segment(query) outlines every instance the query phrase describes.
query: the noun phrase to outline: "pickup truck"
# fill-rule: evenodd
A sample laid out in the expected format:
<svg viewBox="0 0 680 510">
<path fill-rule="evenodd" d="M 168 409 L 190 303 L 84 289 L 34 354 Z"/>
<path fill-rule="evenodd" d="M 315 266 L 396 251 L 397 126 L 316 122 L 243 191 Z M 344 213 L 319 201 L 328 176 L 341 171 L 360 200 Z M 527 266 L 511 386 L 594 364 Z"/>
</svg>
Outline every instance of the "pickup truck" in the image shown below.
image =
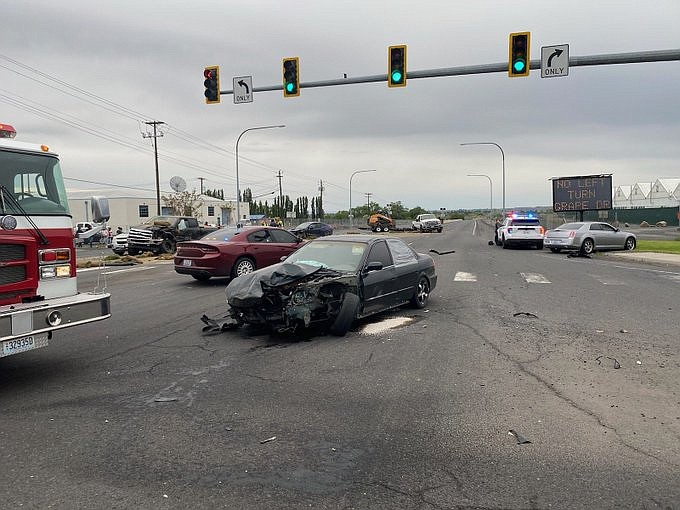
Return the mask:
<svg viewBox="0 0 680 510">
<path fill-rule="evenodd" d="M 532 245 L 541 251 L 543 248 L 545 228 L 541 226 L 538 218 L 533 215 L 522 215 L 514 214 L 506 218 L 497 230 L 496 235 L 496 244 L 505 248 L 522 245 Z"/>
<path fill-rule="evenodd" d="M 127 240 L 127 248 L 128 254 L 133 256 L 143 252 L 151 252 L 157 255 L 163 253 L 175 253 L 177 242 L 194 240 L 199 239 L 208 233 L 215 231 L 217 227 L 201 226 L 196 218 L 184 216 L 156 216 L 135 227 L 130 228 Z"/>
<path fill-rule="evenodd" d="M 412 230 L 419 230 L 422 232 L 427 232 L 436 231 L 440 233 L 442 232 L 443 228 L 442 222 L 433 214 L 419 214 L 412 222 Z"/>
</svg>

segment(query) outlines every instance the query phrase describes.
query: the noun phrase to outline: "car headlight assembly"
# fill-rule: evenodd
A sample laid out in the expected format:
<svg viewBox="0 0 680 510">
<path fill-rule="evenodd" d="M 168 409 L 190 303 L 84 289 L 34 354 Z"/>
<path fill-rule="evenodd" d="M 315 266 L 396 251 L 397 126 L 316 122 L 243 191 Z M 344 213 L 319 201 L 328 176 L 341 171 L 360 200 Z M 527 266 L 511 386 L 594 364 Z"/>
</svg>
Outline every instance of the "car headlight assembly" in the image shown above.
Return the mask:
<svg viewBox="0 0 680 510">
<path fill-rule="evenodd" d="M 315 296 L 314 294 L 305 289 L 298 289 L 291 295 L 291 301 L 293 305 L 298 305 L 309 304 L 314 300 Z"/>
</svg>

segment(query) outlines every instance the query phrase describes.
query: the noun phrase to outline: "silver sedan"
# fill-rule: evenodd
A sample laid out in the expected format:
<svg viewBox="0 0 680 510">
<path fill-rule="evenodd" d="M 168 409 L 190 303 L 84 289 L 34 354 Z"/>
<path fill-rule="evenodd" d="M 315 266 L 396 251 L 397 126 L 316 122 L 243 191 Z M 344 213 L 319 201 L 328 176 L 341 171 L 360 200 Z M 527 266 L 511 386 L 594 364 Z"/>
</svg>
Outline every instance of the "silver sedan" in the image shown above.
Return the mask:
<svg viewBox="0 0 680 510">
<path fill-rule="evenodd" d="M 622 231 L 608 223 L 600 222 L 575 222 L 564 224 L 555 229 L 547 231 L 544 240 L 544 246 L 553 252 L 568 251 L 578 251 L 582 254 L 589 255 L 595 251 L 614 250 L 633 250 L 636 246 L 636 237 L 633 233 Z"/>
</svg>

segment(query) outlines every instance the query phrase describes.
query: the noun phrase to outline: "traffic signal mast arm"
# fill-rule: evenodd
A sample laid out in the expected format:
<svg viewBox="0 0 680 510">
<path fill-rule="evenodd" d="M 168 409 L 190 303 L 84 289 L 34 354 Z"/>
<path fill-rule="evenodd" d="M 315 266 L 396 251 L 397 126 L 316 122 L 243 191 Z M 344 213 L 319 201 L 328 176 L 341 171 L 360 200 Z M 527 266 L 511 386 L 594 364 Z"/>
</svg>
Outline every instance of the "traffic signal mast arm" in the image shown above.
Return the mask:
<svg viewBox="0 0 680 510">
<path fill-rule="evenodd" d="M 627 64 L 672 61 L 680 61 L 680 49 L 672 49 L 670 50 L 657 50 L 638 52 L 593 55 L 577 57 L 569 55 L 569 67 Z M 498 63 L 412 71 L 407 71 L 407 79 L 413 79 L 493 73 L 508 73 L 508 61 Z M 298 88 L 311 88 L 368 83 L 386 82 L 388 78 L 387 74 L 380 74 L 360 77 L 308 82 L 301 82 Z M 253 92 L 278 91 L 283 90 L 283 84 L 269 86 L 253 87 Z M 532 59 L 530 63 L 530 69 L 540 69 L 540 59 Z M 233 94 L 233 90 L 220 91 L 220 94 Z"/>
</svg>

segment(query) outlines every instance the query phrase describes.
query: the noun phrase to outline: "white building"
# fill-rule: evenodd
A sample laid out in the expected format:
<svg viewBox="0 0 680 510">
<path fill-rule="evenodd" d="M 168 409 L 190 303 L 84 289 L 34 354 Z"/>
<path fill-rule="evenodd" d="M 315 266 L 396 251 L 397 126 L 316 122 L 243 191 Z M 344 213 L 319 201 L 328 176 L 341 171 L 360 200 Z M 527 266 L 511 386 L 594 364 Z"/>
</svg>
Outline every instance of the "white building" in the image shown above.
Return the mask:
<svg viewBox="0 0 680 510">
<path fill-rule="evenodd" d="M 616 187 L 613 194 L 613 204 L 614 208 L 648 208 L 671 207 L 680 207 L 680 178 L 660 178 L 653 182 L 639 182 L 633 185 L 621 185 Z"/>
<path fill-rule="evenodd" d="M 108 199 L 110 211 L 109 225 L 115 228 L 119 226 L 127 231 L 130 227 L 138 224 L 149 218 L 157 215 L 157 203 L 155 193 L 146 191 L 92 189 L 88 190 L 68 190 L 67 192 L 70 210 L 73 217 L 74 224 L 79 221 L 87 221 L 91 218 L 90 205 L 90 196 L 103 196 Z M 202 203 L 197 218 L 200 223 L 208 223 L 212 225 L 236 225 L 236 201 L 223 200 L 200 194 L 198 200 Z M 161 192 L 161 204 L 160 211 L 162 215 L 169 215 L 174 213 L 164 204 L 162 197 L 170 194 Z M 240 202 L 240 212 L 243 218 L 249 218 L 250 212 L 248 203 Z"/>
</svg>

